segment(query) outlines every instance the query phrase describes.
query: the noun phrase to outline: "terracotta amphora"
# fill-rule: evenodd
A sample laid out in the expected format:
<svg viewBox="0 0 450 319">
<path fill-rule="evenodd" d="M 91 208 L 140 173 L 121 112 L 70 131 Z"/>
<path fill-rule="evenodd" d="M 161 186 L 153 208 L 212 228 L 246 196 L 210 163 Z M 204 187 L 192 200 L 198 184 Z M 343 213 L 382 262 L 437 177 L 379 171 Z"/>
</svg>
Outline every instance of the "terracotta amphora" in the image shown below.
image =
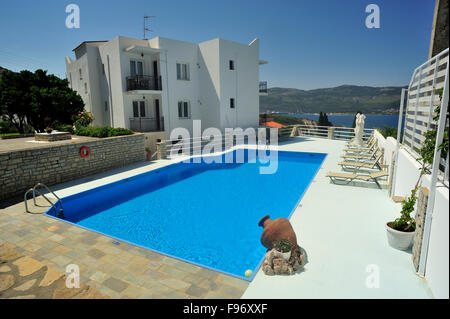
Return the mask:
<svg viewBox="0 0 450 319">
<path fill-rule="evenodd" d="M 272 249 L 275 242 L 281 239 L 287 239 L 291 241 L 293 247 L 297 247 L 297 242 L 296 235 L 288 219 L 284 218 L 279 218 L 271 220 L 269 215 L 265 215 L 259 222 L 258 225 L 264 228 L 263 232 L 261 236 L 261 243 L 268 249 Z"/>
</svg>

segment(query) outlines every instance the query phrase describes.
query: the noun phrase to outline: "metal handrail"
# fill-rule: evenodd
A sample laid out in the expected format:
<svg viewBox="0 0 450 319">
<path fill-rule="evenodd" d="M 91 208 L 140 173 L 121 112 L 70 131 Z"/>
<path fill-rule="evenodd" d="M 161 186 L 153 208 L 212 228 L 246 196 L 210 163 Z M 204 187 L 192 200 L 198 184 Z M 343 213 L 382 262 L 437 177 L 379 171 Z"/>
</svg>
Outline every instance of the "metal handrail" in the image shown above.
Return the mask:
<svg viewBox="0 0 450 319">
<path fill-rule="evenodd" d="M 55 211 L 55 216 L 60 218 L 64 218 L 64 213 L 62 201 L 59 197 L 44 184 L 42 183 L 37 183 L 34 187 L 29 189 L 24 195 L 24 200 L 25 208 L 27 213 L 31 213 L 28 209 L 27 201 L 27 197 L 28 193 L 32 192 L 33 196 L 33 201 L 35 206 L 39 206 L 36 202 L 36 192 L 44 198 L 51 206 Z M 56 198 L 57 200 L 55 203 L 51 202 L 43 193 L 38 190 L 38 188 L 44 188 Z M 58 212 L 55 205 L 58 201 L 60 202 L 60 206 L 61 206 L 60 210 Z"/>
</svg>

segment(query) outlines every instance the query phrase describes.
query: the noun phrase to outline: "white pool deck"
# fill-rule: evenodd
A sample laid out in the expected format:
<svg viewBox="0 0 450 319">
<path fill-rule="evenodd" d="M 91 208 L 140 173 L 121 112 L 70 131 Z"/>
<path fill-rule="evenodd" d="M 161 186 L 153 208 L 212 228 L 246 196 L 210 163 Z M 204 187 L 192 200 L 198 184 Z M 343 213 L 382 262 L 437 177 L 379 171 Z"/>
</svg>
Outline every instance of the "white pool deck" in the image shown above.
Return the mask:
<svg viewBox="0 0 450 319">
<path fill-rule="evenodd" d="M 242 297 L 245 298 L 267 299 L 280 298 L 433 298 L 424 278 L 417 277 L 414 271 L 411 253 L 392 249 L 387 242 L 385 224 L 398 216 L 401 207 L 389 198 L 385 189 L 381 190 L 373 187 L 364 187 L 352 185 L 333 185 L 325 175 L 329 171 L 341 172 L 338 164 L 346 142 L 333 140 L 297 137 L 279 145 L 280 150 L 324 153 L 328 154 L 315 178 L 312 182 L 290 220 L 297 235 L 299 245 L 304 248 L 307 254 L 307 262 L 302 271 L 292 276 L 266 276 L 260 269 Z M 51 187 L 60 198 L 155 169 L 170 164 L 171 160 L 140 163 Z"/>
</svg>

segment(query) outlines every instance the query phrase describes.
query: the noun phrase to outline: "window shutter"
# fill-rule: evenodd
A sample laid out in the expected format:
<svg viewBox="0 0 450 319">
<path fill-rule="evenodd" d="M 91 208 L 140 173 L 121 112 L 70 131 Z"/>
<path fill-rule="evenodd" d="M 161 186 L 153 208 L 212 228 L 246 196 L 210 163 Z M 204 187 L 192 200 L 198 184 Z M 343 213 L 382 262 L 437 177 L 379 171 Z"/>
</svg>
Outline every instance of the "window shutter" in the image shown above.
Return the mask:
<svg viewBox="0 0 450 319">
<path fill-rule="evenodd" d="M 182 106 L 182 102 L 178 102 L 178 114 L 179 118 L 182 118 L 183 116 Z"/>
<path fill-rule="evenodd" d="M 188 102 L 184 102 L 184 117 L 187 118 L 189 117 L 189 113 Z"/>
<path fill-rule="evenodd" d="M 133 101 L 133 116 L 136 117 L 134 118 L 139 117 L 138 103 L 137 101 Z"/>
<path fill-rule="evenodd" d="M 176 65 L 177 71 L 177 79 L 180 80 L 181 78 L 181 66 L 178 62 Z"/>
<path fill-rule="evenodd" d="M 135 61 L 130 61 L 130 74 L 131 76 L 135 76 L 136 74 L 136 65 Z"/>
<path fill-rule="evenodd" d="M 146 116 L 145 107 L 145 101 L 141 101 L 140 104 L 140 117 L 144 117 Z"/>
</svg>

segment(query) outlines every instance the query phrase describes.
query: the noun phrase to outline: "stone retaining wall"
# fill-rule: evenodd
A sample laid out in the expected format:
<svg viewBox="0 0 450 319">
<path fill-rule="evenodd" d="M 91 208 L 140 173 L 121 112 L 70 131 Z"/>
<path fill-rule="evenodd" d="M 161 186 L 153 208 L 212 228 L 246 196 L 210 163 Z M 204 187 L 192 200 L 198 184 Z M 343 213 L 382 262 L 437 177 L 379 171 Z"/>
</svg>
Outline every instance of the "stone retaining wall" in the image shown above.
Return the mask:
<svg viewBox="0 0 450 319">
<path fill-rule="evenodd" d="M 44 147 L 33 149 L 10 152 L 0 154 L 0 199 L 5 199 L 19 194 L 23 194 L 37 183 L 41 182 L 49 186 L 112 169 L 124 166 L 131 163 L 145 160 L 144 134 L 135 134 L 133 135 L 107 138 L 79 143 Z M 80 149 L 83 145 L 90 148 L 90 156 L 86 158 L 80 157 Z"/>
<path fill-rule="evenodd" d="M 417 210 L 415 218 L 416 224 L 416 231 L 414 235 L 412 253 L 413 263 L 416 271 L 418 271 L 423 238 L 424 227 L 428 200 L 429 190 L 425 187 L 421 187 L 418 193 L 417 206 Z"/>
</svg>

